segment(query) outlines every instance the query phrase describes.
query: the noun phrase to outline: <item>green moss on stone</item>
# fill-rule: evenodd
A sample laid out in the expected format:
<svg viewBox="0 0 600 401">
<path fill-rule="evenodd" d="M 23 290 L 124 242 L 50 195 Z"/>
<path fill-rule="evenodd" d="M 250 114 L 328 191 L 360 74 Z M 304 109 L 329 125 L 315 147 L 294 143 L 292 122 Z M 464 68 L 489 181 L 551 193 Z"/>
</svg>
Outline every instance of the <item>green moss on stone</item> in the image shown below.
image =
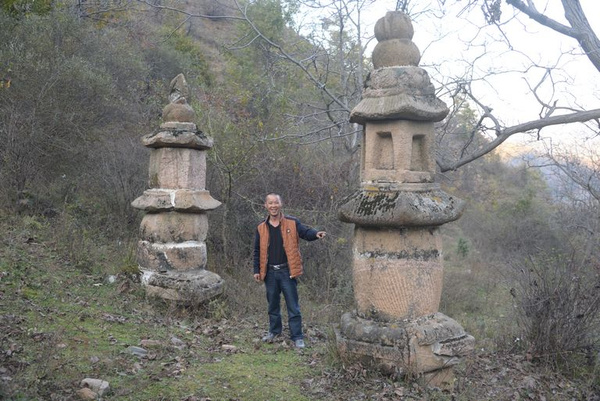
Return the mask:
<svg viewBox="0 0 600 401">
<path fill-rule="evenodd" d="M 399 192 L 387 193 L 375 193 L 377 194 L 360 192 L 357 195 L 357 206 L 356 211 L 357 215 L 366 216 L 370 216 L 387 212 L 394 209 L 397 200 L 399 196 Z"/>
</svg>

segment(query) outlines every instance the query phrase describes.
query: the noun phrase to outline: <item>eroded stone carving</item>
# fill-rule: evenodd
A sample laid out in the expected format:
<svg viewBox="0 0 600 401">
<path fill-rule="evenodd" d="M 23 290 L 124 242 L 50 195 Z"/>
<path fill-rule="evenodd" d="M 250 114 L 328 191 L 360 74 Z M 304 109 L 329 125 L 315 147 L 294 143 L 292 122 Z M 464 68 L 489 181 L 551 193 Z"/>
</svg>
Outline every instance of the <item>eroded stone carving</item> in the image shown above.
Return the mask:
<svg viewBox="0 0 600 401">
<path fill-rule="evenodd" d="M 172 80 L 169 98 L 170 103 L 163 109 L 163 121 L 160 132 L 147 135 L 142 138 L 143 144 L 151 149 L 149 168 L 149 189 L 132 202 L 132 206 L 147 212 L 141 223 L 137 257 L 147 294 L 184 303 L 200 303 L 221 294 L 223 290 L 223 280 L 216 274 L 205 269 L 207 262 L 206 238 L 208 230 L 208 220 L 205 213 L 221 205 L 205 188 L 206 180 L 206 151 L 212 147 L 213 140 L 198 130 L 194 121 L 195 115 L 191 106 L 187 103 L 190 93 L 185 77 L 181 74 Z"/>
<path fill-rule="evenodd" d="M 364 125 L 364 143 L 362 156 L 360 188 L 347 199 L 339 211 L 340 220 L 355 224 L 353 247 L 353 278 L 357 311 L 344 314 L 337 334 L 340 351 L 349 358 L 354 358 L 390 373 L 418 375 L 427 378 L 429 385 L 442 386 L 452 380 L 452 367 L 473 350 L 474 340 L 457 322 L 438 312 L 441 295 L 443 274 L 442 243 L 438 227 L 459 218 L 464 208 L 463 201 L 447 194 L 435 183 L 434 136 L 434 122 L 442 120 L 449 112 L 446 106 L 437 96 L 426 71 L 418 67 L 420 52 L 412 41 L 413 28 L 409 18 L 401 12 L 389 12 L 375 25 L 375 34 L 379 41 L 373 53 L 374 70 L 366 81 L 362 100 L 351 113 L 351 121 Z"/>
</svg>

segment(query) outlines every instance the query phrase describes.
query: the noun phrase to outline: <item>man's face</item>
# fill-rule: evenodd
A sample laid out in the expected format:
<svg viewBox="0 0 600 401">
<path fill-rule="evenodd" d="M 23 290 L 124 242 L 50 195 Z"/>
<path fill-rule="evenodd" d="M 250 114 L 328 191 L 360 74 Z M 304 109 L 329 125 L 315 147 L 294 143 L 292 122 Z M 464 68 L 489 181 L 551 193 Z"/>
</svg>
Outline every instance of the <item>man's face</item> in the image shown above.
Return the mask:
<svg viewBox="0 0 600 401">
<path fill-rule="evenodd" d="M 270 216 L 278 216 L 280 213 L 282 205 L 281 200 L 279 196 L 273 195 L 268 195 L 265 202 L 265 207 L 268 211 Z"/>
</svg>

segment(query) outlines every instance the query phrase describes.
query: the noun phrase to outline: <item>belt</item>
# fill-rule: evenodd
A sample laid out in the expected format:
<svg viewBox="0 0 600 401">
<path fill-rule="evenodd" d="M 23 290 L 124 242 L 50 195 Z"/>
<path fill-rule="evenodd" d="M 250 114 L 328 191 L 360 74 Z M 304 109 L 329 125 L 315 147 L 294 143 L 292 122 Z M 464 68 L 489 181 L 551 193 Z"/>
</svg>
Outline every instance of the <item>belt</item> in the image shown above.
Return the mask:
<svg viewBox="0 0 600 401">
<path fill-rule="evenodd" d="M 288 267 L 288 263 L 284 263 L 282 264 L 277 264 L 273 265 L 269 264 L 268 267 L 268 268 L 273 270 L 276 271 L 281 270 Z"/>
</svg>

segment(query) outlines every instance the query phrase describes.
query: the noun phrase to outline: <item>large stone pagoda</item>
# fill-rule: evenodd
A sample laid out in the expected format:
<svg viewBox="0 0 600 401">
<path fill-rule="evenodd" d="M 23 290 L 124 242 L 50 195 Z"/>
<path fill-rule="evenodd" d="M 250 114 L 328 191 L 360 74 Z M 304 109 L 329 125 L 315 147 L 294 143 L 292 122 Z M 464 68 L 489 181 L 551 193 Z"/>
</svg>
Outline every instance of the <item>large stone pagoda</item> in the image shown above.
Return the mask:
<svg viewBox="0 0 600 401">
<path fill-rule="evenodd" d="M 200 303 L 215 297 L 223 292 L 223 280 L 215 273 L 205 270 L 207 259 L 206 239 L 208 230 L 207 212 L 218 207 L 220 202 L 212 198 L 206 187 L 206 151 L 212 147 L 214 141 L 196 128 L 194 111 L 187 101 L 190 95 L 188 85 L 182 74 L 172 80 L 168 104 L 163 110 L 163 122 L 159 132 L 142 137 L 143 144 L 151 149 L 149 168 L 149 189 L 133 202 L 132 206 L 147 212 L 141 223 L 140 232 L 141 239 L 138 244 L 137 258 L 142 275 L 142 282 L 148 295 L 155 296 L 187 304 Z"/>
<path fill-rule="evenodd" d="M 443 275 L 442 243 L 439 227 L 460 217 L 464 206 L 462 201 L 446 193 L 435 183 L 434 136 L 434 123 L 443 119 L 449 113 L 446 106 L 437 96 L 426 71 L 419 67 L 420 51 L 412 41 L 413 29 L 410 19 L 402 12 L 389 12 L 375 25 L 375 35 L 378 41 L 372 56 L 374 68 L 367 79 L 362 100 L 351 113 L 350 121 L 364 125 L 364 141 L 362 152 L 360 188 L 349 197 L 339 211 L 340 220 L 355 224 L 353 247 L 353 276 L 356 311 L 343 314 L 337 336 L 340 350 L 348 359 L 355 359 L 388 373 L 424 377 L 431 386 L 442 386 L 451 382 L 453 366 L 474 348 L 474 339 L 455 321 L 439 312 Z"/>
</svg>

